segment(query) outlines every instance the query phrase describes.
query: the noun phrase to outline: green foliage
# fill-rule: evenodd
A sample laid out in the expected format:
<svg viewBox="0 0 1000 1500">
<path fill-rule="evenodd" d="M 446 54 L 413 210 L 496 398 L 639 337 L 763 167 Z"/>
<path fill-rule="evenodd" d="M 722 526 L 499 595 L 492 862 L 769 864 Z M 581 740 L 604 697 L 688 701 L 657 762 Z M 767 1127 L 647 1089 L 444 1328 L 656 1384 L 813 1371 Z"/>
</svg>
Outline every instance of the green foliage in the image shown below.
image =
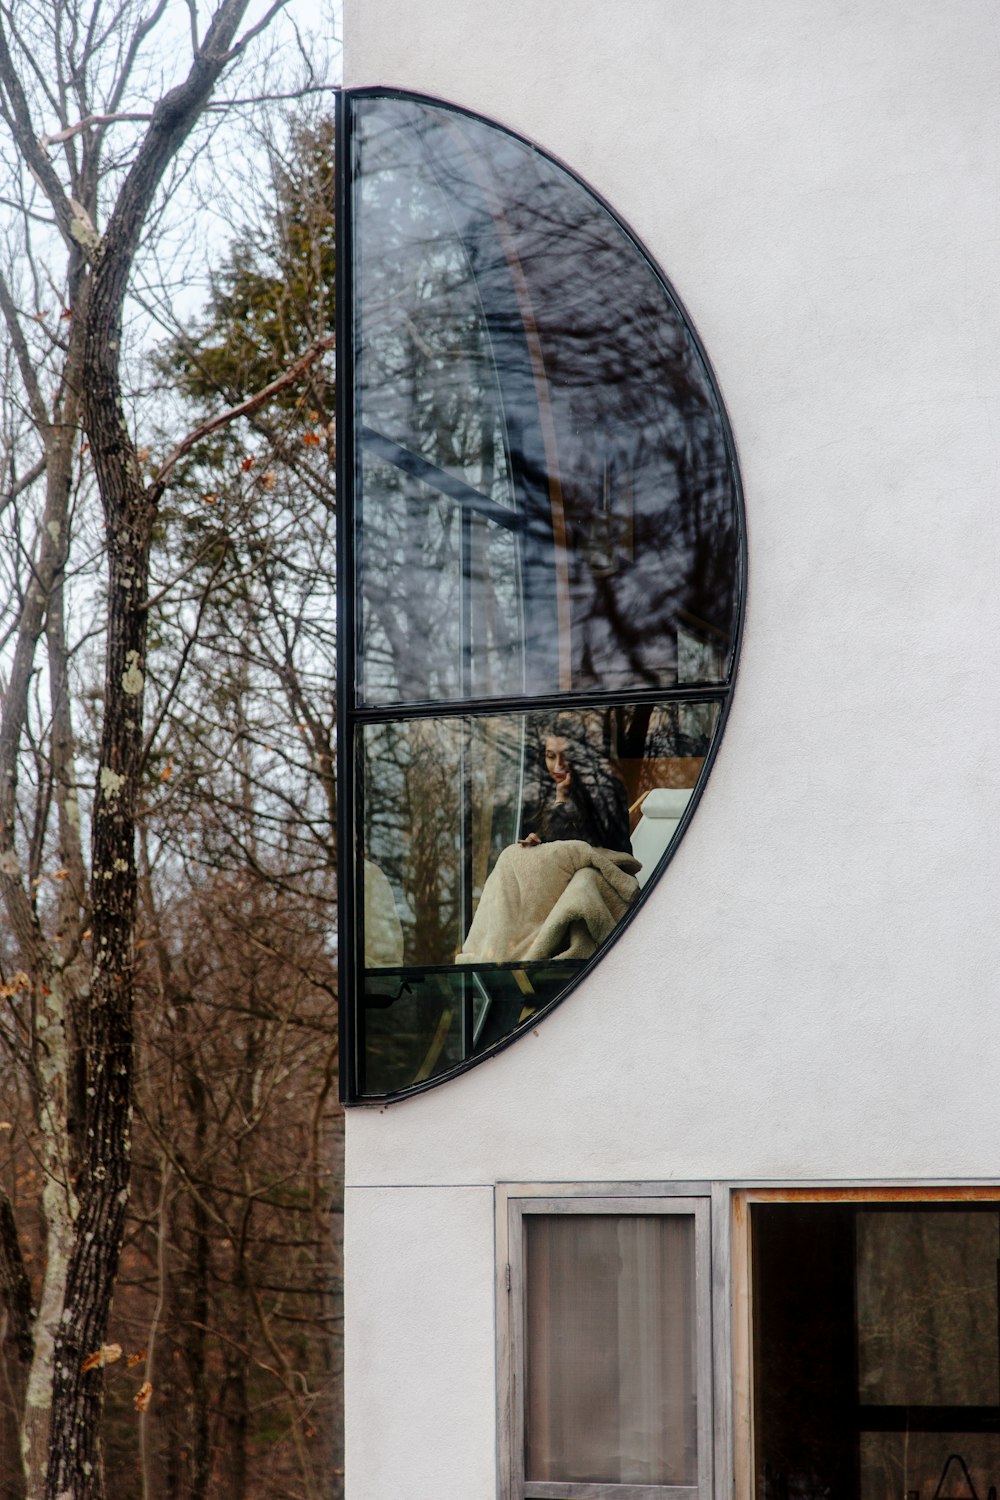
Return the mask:
<svg viewBox="0 0 1000 1500">
<path fill-rule="evenodd" d="M 203 434 L 172 471 L 159 511 L 154 546 L 154 597 L 149 628 L 158 650 L 147 680 L 158 726 L 147 759 L 146 792 L 155 837 L 171 859 L 219 870 L 252 866 L 316 899 L 328 900 L 329 869 L 335 858 L 335 811 L 333 806 L 335 521 L 334 358 L 327 350 L 301 376 L 239 419 L 203 432 L 226 408 L 258 395 L 334 331 L 333 122 L 298 121 L 289 126 L 287 149 L 271 152 L 271 173 L 261 182 L 253 229 L 242 227 L 217 271 L 204 313 L 159 353 L 159 367 L 171 390 L 162 411 L 181 415 L 181 431 Z M 151 439 L 153 473 L 176 442 L 177 422 Z"/>
<path fill-rule="evenodd" d="M 253 395 L 276 378 L 316 340 L 333 331 L 335 314 L 334 152 L 332 120 L 293 124 L 285 159 L 274 162 L 275 203 L 264 238 L 242 232 L 215 278 L 202 326 L 173 341 L 161 355 L 160 368 L 194 403 L 207 403 L 221 396 L 234 403 Z M 334 418 L 334 389 L 330 371 L 317 362 L 306 377 L 305 386 L 287 390 L 275 398 L 274 406 L 302 413 L 305 426 L 328 426 Z"/>
</svg>

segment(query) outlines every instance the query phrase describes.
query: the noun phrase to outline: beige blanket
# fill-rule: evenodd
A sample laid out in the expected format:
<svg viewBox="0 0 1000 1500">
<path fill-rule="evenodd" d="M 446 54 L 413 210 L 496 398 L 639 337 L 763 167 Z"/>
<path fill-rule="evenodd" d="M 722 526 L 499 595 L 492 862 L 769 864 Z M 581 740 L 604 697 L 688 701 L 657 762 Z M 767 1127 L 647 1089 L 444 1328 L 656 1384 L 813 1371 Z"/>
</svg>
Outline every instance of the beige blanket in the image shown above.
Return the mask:
<svg viewBox="0 0 1000 1500">
<path fill-rule="evenodd" d="M 634 873 L 642 866 L 629 855 L 593 847 L 581 840 L 567 840 L 526 847 L 511 845 L 504 849 L 487 880 L 462 952 L 457 955 L 456 962 L 501 962 L 555 958 L 588 958 L 609 935 L 640 892 Z"/>
</svg>

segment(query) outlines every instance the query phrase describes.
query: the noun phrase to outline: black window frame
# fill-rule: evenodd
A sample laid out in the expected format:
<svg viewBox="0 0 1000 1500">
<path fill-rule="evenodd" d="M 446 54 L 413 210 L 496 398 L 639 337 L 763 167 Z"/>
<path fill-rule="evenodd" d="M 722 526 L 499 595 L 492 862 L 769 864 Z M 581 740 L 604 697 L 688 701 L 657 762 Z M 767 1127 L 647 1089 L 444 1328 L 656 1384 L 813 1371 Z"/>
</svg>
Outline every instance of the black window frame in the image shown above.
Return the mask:
<svg viewBox="0 0 1000 1500">
<path fill-rule="evenodd" d="M 502 124 L 450 102 L 402 89 L 377 86 L 338 91 L 336 98 L 336 266 L 337 430 L 337 700 L 339 1059 L 340 1099 L 346 1104 L 381 1105 L 422 1092 L 460 1075 L 508 1046 L 534 1027 L 575 990 L 637 915 L 675 852 L 695 811 L 721 745 L 732 704 L 744 629 L 747 589 L 747 541 L 744 499 L 734 436 L 715 372 L 688 313 L 658 262 L 605 198 L 560 158 Z M 563 170 L 607 213 L 658 282 L 699 359 L 715 404 L 726 448 L 735 519 L 735 600 L 733 637 L 724 681 L 712 685 L 572 691 L 359 706 L 354 697 L 357 640 L 355 514 L 361 439 L 371 444 L 379 435 L 357 432 L 354 371 L 353 284 L 354 250 L 352 204 L 357 158 L 353 121 L 354 102 L 374 98 L 402 100 L 456 113 L 504 133 Z M 361 770 L 358 729 L 364 725 L 422 718 L 465 717 L 669 704 L 718 703 L 720 715 L 689 800 L 669 849 L 612 935 L 554 997 L 484 1052 L 471 1054 L 447 1071 L 383 1094 L 366 1093 L 359 1084 L 357 1058 L 359 892 L 363 891 L 363 853 L 355 832 Z"/>
</svg>

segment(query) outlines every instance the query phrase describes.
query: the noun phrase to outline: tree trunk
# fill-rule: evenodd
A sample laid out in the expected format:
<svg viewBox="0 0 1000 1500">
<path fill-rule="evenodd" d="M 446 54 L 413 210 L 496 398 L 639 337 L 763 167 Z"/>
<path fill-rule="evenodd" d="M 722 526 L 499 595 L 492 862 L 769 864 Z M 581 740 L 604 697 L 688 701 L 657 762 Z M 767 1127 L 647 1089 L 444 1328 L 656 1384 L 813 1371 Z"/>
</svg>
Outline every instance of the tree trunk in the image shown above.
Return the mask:
<svg viewBox="0 0 1000 1500">
<path fill-rule="evenodd" d="M 66 558 L 74 444 L 79 424 L 79 377 L 83 348 L 82 324 L 70 331 L 67 395 L 50 424 L 46 417 L 41 433 L 46 453 L 46 495 L 34 582 L 23 603 L 13 667 L 5 696 L 0 743 L 0 882 L 10 923 L 31 976 L 33 1000 L 32 1085 L 43 1172 L 42 1208 L 46 1234 L 46 1265 L 38 1314 L 33 1326 L 21 1417 L 21 1456 L 28 1500 L 41 1500 L 46 1478 L 54 1343 L 61 1315 L 77 1204 L 73 1188 L 72 1131 L 69 1116 L 71 1061 L 69 976 L 64 972 L 61 956 L 48 946 L 26 892 L 15 854 L 14 814 L 19 746 L 38 643 L 45 628 L 48 639 L 53 714 L 59 725 L 55 795 L 61 828 L 60 851 L 72 861 L 77 903 L 84 897 L 78 814 L 75 831 L 68 824 L 72 752 L 65 646 L 61 638 L 62 578 Z M 70 279 L 81 317 L 86 304 L 86 286 L 79 261 Z M 71 927 L 74 892 L 68 889 L 60 897 L 61 926 Z M 0 299 L 8 329 L 13 329 L 13 309 L 5 284 L 0 284 Z M 75 905 L 76 931 L 63 933 L 67 946 L 76 946 L 80 907 Z"/>
<path fill-rule="evenodd" d="M 191 1500 L 206 1500 L 211 1474 L 211 1459 L 209 1413 L 209 1384 L 207 1376 L 206 1345 L 209 1310 L 210 1253 L 208 1216 L 200 1195 L 192 1195 L 192 1212 L 194 1231 L 194 1279 L 191 1318 L 192 1330 L 189 1342 L 189 1358 L 191 1394 Z M 205 1158 L 207 1123 L 207 1106 L 205 1084 L 193 1071 L 188 1078 L 188 1091 L 195 1123 L 193 1161 L 199 1171 Z"/>
<path fill-rule="evenodd" d="M 92 978 L 86 1030 L 86 1136 L 79 1209 L 53 1363 L 52 1409 L 46 1494 L 49 1500 L 104 1500 L 100 1434 L 103 1397 L 102 1367 L 82 1368 L 105 1344 L 129 1197 L 133 1072 L 134 942 L 137 901 L 135 821 L 142 748 L 149 558 L 156 497 L 147 491 L 125 413 L 120 374 L 123 307 L 140 236 L 164 172 L 199 117 L 224 67 L 249 0 L 220 0 L 185 82 L 161 98 L 120 190 L 103 237 L 91 249 L 94 267 L 84 340 L 83 414 L 107 527 L 108 610 L 104 710 L 91 844 Z"/>
<path fill-rule="evenodd" d="M 87 328 L 85 421 L 97 467 L 108 531 L 108 629 L 104 712 L 92 839 L 92 986 L 85 1046 L 87 1087 L 85 1158 L 77 1230 L 68 1267 L 65 1300 L 56 1341 L 48 1480 L 49 1500 L 65 1495 L 95 1497 L 102 1495 L 100 1435 L 104 1385 L 100 1365 L 85 1371 L 82 1366 L 105 1345 L 113 1289 L 118 1267 L 129 1191 L 133 1048 L 133 947 L 137 894 L 134 833 L 138 775 L 141 755 L 146 625 L 146 599 L 152 514 L 124 420 L 116 370 L 121 303 L 101 283 L 115 275 L 111 256 L 98 265 Z"/>
</svg>

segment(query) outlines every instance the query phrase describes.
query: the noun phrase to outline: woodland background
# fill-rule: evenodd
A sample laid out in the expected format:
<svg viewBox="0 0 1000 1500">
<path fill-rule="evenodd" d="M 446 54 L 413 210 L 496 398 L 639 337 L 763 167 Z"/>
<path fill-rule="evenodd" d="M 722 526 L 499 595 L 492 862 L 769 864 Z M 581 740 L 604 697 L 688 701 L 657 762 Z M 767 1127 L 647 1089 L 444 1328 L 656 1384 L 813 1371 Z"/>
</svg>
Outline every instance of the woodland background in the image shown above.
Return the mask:
<svg viewBox="0 0 1000 1500">
<path fill-rule="evenodd" d="M 340 1493 L 342 1120 L 337 1102 L 334 600 L 333 93 L 338 48 L 330 15 L 308 35 L 290 8 L 227 0 L 204 12 L 195 0 L 0 2 L 0 967 L 0 1497 L 337 1497 Z"/>
</svg>

